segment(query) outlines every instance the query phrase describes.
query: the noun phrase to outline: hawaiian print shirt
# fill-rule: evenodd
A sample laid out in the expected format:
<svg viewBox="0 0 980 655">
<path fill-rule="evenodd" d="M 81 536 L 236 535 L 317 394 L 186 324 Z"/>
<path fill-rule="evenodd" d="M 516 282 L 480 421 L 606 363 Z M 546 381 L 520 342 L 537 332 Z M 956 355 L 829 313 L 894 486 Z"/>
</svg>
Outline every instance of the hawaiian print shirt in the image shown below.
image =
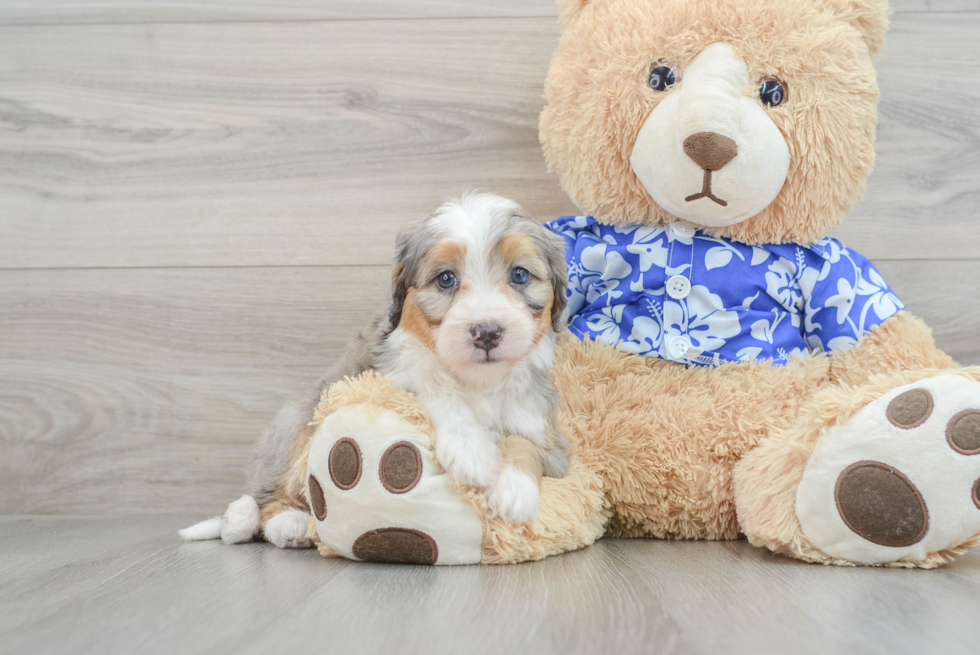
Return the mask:
<svg viewBox="0 0 980 655">
<path fill-rule="evenodd" d="M 854 345 L 871 329 L 904 308 L 875 267 L 864 257 L 828 237 L 811 246 L 765 244 L 752 246 L 708 235 L 681 221 L 666 227 L 600 225 L 592 216 L 562 217 L 545 226 L 565 238 L 569 286 L 570 330 L 580 338 L 588 337 L 619 346 L 626 351 L 687 364 L 715 365 L 728 361 L 771 360 L 776 365 L 785 364 L 790 358 L 816 352 L 844 350 Z"/>
</svg>

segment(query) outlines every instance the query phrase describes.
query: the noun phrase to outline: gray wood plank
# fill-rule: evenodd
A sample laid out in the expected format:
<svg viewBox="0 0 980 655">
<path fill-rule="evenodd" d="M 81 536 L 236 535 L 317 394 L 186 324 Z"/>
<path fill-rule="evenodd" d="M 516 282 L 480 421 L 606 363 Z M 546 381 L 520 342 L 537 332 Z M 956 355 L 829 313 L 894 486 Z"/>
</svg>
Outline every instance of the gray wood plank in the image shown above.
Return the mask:
<svg viewBox="0 0 980 655">
<path fill-rule="evenodd" d="M 248 449 L 285 399 L 315 382 L 337 358 L 344 344 L 386 301 L 388 270 L 383 267 L 327 268 L 34 271 L 0 273 L 0 505 L 3 513 L 108 513 L 150 511 L 210 511 L 243 489 Z"/>
<path fill-rule="evenodd" d="M 980 287 L 980 264 L 973 260 L 944 261 L 938 260 L 887 260 L 876 263 L 879 270 L 909 311 L 925 320 L 932 330 L 937 345 L 964 365 L 980 365 L 980 309 L 974 300 Z M 974 311 L 978 312 L 977 317 L 972 316 Z"/>
<path fill-rule="evenodd" d="M 0 132 L 0 267 L 340 264 L 386 263 L 397 226 L 426 216 L 448 196 L 473 187 L 489 187 L 520 199 L 531 211 L 546 217 L 574 209 L 543 164 L 536 129 L 545 68 L 558 30 L 555 19 L 526 20 L 379 21 L 305 24 L 245 24 L 14 28 L 0 29 L 0 113 L 11 128 Z"/>
<path fill-rule="evenodd" d="M 249 448 L 284 399 L 316 381 L 335 359 L 346 340 L 384 303 L 388 274 L 386 267 L 270 268 L 3 271 L 0 278 L 0 513 L 213 512 L 241 493 Z M 882 262 L 881 271 L 910 309 L 933 326 L 938 344 L 965 364 L 980 364 L 976 325 L 980 324 L 980 306 L 967 301 L 980 286 L 980 269 L 975 262 Z"/>
<path fill-rule="evenodd" d="M 866 198 L 833 234 L 872 258 L 975 258 L 980 244 L 980 234 L 977 230 L 980 202 L 980 55 L 980 14 L 945 14 L 896 15 L 879 63 L 882 99 L 880 103 L 876 168 L 869 181 Z"/>
<path fill-rule="evenodd" d="M 205 266 L 385 263 L 396 226 L 430 212 L 446 195 L 467 187 L 483 187 L 516 197 L 542 220 L 576 211 L 543 164 L 536 131 L 544 74 L 558 34 L 553 18 L 320 23 L 0 28 L 0 114 L 8 128 L 0 133 L 0 267 Z M 871 258 L 975 258 L 980 239 L 975 228 L 980 158 L 980 15 L 898 15 L 880 67 L 883 91 L 878 164 L 864 202 L 835 234 Z"/>
<path fill-rule="evenodd" d="M 980 0 L 888 0 L 892 11 L 896 13 L 903 12 L 976 12 L 980 11 Z"/>
<path fill-rule="evenodd" d="M 199 3 L 189 3 L 183 0 L 108 0 L 94 4 L 88 0 L 6 0 L 0 4 L 0 25 L 157 23 L 166 22 L 288 21 L 454 17 L 558 16 L 556 0 L 500 0 L 496 2 L 475 2 L 471 0 L 302 0 L 289 0 L 272 3 L 255 0 L 211 0 Z M 980 11 L 979 0 L 890 0 L 893 12 L 956 11 Z"/>
<path fill-rule="evenodd" d="M 275 2 L 264 2 L 260 0 L 209 0 L 205 2 L 188 2 L 184 0 L 110 0 L 94 3 L 89 0 L 4 0 L 0 5 L 0 25 L 159 23 L 165 22 L 294 21 L 452 17 L 540 16 L 558 16 L 555 0 L 499 0 L 495 2 L 460 0 L 282 0 Z"/>
<path fill-rule="evenodd" d="M 278 551 L 267 544 L 179 543 L 173 531 L 194 519 L 188 516 L 120 518 L 2 517 L 0 525 L 0 653 L 189 653 L 236 652 L 477 653 L 744 653 L 974 653 L 976 648 L 975 616 L 980 607 L 980 552 L 974 551 L 947 568 L 931 572 L 823 567 L 776 557 L 741 542 L 685 542 L 605 539 L 590 548 L 534 563 L 508 566 L 426 568 L 323 560 L 312 551 Z"/>
</svg>

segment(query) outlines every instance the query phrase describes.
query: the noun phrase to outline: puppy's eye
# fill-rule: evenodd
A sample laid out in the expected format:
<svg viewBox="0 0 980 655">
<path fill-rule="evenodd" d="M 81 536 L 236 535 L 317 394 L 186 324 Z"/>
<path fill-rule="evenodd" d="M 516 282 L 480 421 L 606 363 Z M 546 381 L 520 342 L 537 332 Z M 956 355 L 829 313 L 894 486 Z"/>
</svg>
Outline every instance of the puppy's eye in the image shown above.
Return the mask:
<svg viewBox="0 0 980 655">
<path fill-rule="evenodd" d="M 786 86 L 780 81 L 773 78 L 762 79 L 760 90 L 760 99 L 766 106 L 775 107 L 780 105 L 786 100 Z"/>
<path fill-rule="evenodd" d="M 674 70 L 668 63 L 663 60 L 652 63 L 648 79 L 648 84 L 650 88 L 657 92 L 661 92 L 665 91 L 676 83 L 676 75 Z"/>
<path fill-rule="evenodd" d="M 515 284 L 520 285 L 524 285 L 528 283 L 530 279 L 530 273 L 525 269 L 520 267 L 516 267 L 512 270 L 511 281 Z"/>
<path fill-rule="evenodd" d="M 437 276 L 437 285 L 442 289 L 448 290 L 454 288 L 457 283 L 456 275 L 450 271 L 444 271 Z"/>
</svg>

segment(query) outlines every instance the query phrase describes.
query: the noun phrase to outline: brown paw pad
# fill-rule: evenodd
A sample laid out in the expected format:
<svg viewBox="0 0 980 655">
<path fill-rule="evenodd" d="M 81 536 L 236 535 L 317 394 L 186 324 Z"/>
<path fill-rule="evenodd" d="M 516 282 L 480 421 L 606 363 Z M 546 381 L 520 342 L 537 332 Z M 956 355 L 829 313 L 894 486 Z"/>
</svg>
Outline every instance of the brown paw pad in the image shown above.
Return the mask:
<svg viewBox="0 0 980 655">
<path fill-rule="evenodd" d="M 423 469 L 421 453 L 416 446 L 408 442 L 403 441 L 394 444 L 385 451 L 380 460 L 379 471 L 379 477 L 384 487 L 393 494 L 403 494 L 416 486 L 421 478 Z"/>
<path fill-rule="evenodd" d="M 975 504 L 980 510 L 980 479 L 978 479 L 974 485 L 972 497 Z"/>
<path fill-rule="evenodd" d="M 322 488 L 315 476 L 311 474 L 308 478 L 308 482 L 310 502 L 313 512 L 316 518 L 321 521 L 325 520 L 327 513 L 327 506 Z"/>
<path fill-rule="evenodd" d="M 360 449 L 355 441 L 349 438 L 342 438 L 335 443 L 329 454 L 329 472 L 334 485 L 343 490 L 348 490 L 357 485 L 362 473 L 362 461 Z"/>
<path fill-rule="evenodd" d="M 352 554 L 357 558 L 364 561 L 390 563 L 435 564 L 438 557 L 438 549 L 435 542 L 429 535 L 417 530 L 394 528 L 381 528 L 364 533 L 355 540 L 352 547 Z"/>
<path fill-rule="evenodd" d="M 968 409 L 955 414 L 947 425 L 946 432 L 947 441 L 952 449 L 964 455 L 973 455 L 980 454 L 980 410 Z"/>
<path fill-rule="evenodd" d="M 921 426 L 929 417 L 933 411 L 934 405 L 932 394 L 924 389 L 913 389 L 903 393 L 891 401 L 887 408 L 886 415 L 889 421 L 894 425 L 902 429 L 911 429 Z"/>
<path fill-rule="evenodd" d="M 891 547 L 906 547 L 917 543 L 925 537 L 929 523 L 928 511 L 921 494 L 906 476 L 896 469 L 880 462 L 865 461 L 852 464 L 839 475 L 835 490 L 835 499 L 839 513 L 848 528 L 865 539 L 879 545 Z"/>
</svg>

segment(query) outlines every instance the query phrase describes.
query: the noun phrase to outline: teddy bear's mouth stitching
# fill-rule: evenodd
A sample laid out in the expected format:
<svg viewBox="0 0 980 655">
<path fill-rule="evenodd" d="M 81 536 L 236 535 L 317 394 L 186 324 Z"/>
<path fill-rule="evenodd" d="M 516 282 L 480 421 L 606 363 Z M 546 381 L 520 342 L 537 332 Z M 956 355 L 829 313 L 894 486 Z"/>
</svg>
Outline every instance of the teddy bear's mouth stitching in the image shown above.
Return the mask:
<svg viewBox="0 0 980 655">
<path fill-rule="evenodd" d="M 685 198 L 686 203 L 703 198 L 707 198 L 722 206 L 726 206 L 728 205 L 727 201 L 721 199 L 714 195 L 711 190 L 712 172 L 710 169 L 704 169 L 703 186 L 700 192 L 689 196 Z"/>
</svg>

